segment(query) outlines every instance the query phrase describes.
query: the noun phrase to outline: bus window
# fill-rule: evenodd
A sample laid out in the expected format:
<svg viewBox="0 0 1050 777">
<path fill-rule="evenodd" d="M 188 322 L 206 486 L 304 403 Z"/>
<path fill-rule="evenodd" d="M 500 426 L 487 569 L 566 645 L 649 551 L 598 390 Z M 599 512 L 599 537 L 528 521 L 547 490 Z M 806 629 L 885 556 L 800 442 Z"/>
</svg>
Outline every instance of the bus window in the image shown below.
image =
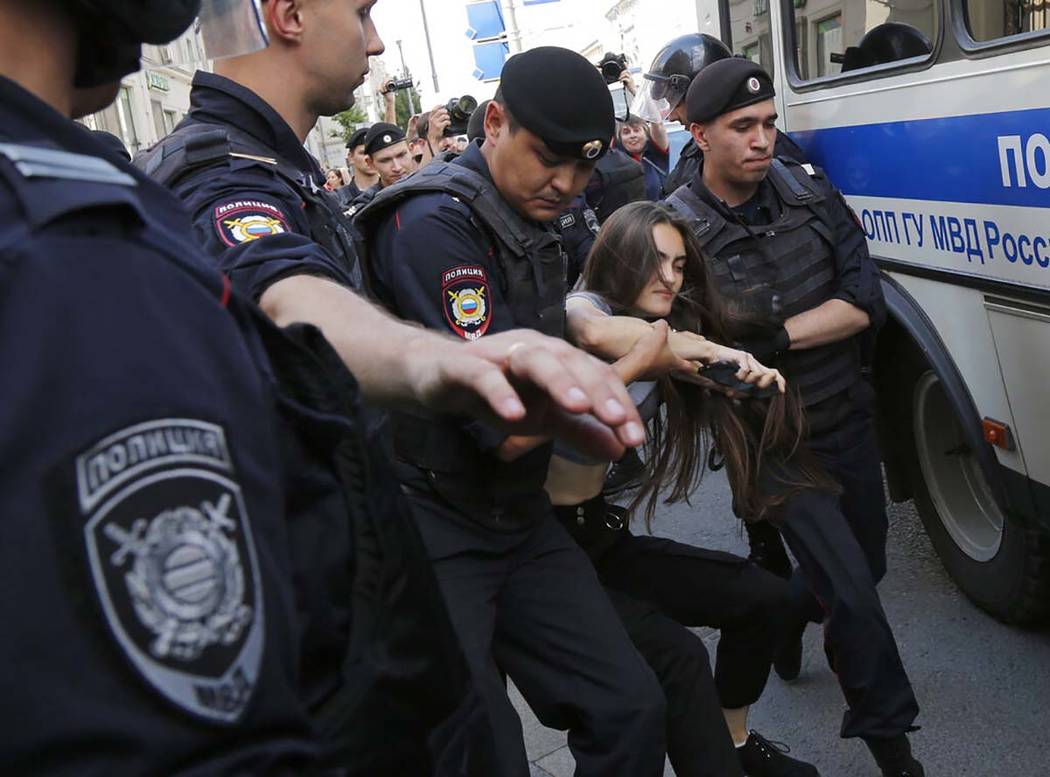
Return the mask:
<svg viewBox="0 0 1050 777">
<path fill-rule="evenodd" d="M 963 0 L 968 31 L 973 40 L 977 42 L 986 42 L 1025 33 L 1043 31 L 1050 29 L 1050 7 L 1044 2 L 1034 3 L 1023 0 Z"/>
<path fill-rule="evenodd" d="M 728 7 L 733 51 L 761 65 L 770 75 L 774 77 L 774 66 L 770 20 L 770 0 L 729 0 Z"/>
<path fill-rule="evenodd" d="M 889 0 L 885 2 L 871 2 L 867 0 L 793 0 L 795 67 L 799 79 L 809 80 L 901 61 L 929 57 L 937 33 L 939 4 L 932 0 Z"/>
</svg>

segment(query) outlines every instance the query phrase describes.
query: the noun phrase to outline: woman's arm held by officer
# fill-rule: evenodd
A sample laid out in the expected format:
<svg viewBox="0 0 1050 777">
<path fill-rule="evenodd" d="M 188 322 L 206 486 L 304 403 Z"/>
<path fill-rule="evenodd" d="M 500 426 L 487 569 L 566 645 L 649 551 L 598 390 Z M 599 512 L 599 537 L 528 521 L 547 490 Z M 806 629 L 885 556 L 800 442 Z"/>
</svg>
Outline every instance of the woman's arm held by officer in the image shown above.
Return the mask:
<svg viewBox="0 0 1050 777">
<path fill-rule="evenodd" d="M 667 342 L 670 331 L 666 322 L 658 321 L 641 336 L 624 356 L 612 364 L 612 368 L 625 384 L 629 384 L 652 373 L 665 374 L 676 367 L 687 370 L 693 369 L 683 360 L 678 360 L 671 353 Z M 546 443 L 551 439 L 550 435 L 510 435 L 496 452 L 499 458 L 506 462 L 512 461 L 537 447 Z M 668 364 L 669 359 L 676 364 Z"/>
<path fill-rule="evenodd" d="M 701 365 L 723 361 L 737 364 L 741 369 L 735 374 L 738 380 L 764 388 L 776 381 L 784 391 L 783 379 L 778 371 L 767 368 L 748 353 L 717 344 L 696 333 L 683 331 L 669 333 L 666 343 L 670 353 L 663 356 L 644 377 L 655 377 L 672 372 L 681 377 L 694 379 Z M 569 298 L 567 306 L 567 328 L 569 339 L 583 349 L 607 359 L 622 359 L 638 343 L 639 339 L 651 333 L 654 325 L 641 319 L 628 316 L 612 316 L 597 308 L 582 295 Z M 711 381 L 700 378 L 696 381 L 708 387 L 717 388 Z"/>
<path fill-rule="evenodd" d="M 366 400 L 377 405 L 427 408 L 434 411 L 469 414 L 496 421 L 515 431 L 566 431 L 601 452 L 641 444 L 644 440 L 643 426 L 622 383 L 610 367 L 563 342 L 531 331 L 514 330 L 466 343 L 394 319 L 347 288 L 322 278 L 299 275 L 280 280 L 268 288 L 259 302 L 263 310 L 281 326 L 302 321 L 317 325 L 359 381 Z M 581 430 L 570 428 L 560 414 L 593 413 L 602 425 Z"/>
</svg>

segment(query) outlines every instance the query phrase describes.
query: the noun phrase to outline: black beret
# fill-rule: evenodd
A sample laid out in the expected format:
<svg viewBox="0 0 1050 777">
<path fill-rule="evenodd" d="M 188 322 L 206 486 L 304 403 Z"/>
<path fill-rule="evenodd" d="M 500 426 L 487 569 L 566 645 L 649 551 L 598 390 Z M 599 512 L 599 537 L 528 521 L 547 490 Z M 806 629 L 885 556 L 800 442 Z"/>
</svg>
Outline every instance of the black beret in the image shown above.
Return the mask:
<svg viewBox="0 0 1050 777">
<path fill-rule="evenodd" d="M 397 125 L 382 122 L 374 125 L 369 129 L 364 141 L 366 154 L 372 155 L 388 147 L 403 141 L 407 138 L 404 133 Z"/>
<path fill-rule="evenodd" d="M 706 67 L 693 79 L 686 96 L 687 117 L 690 123 L 705 123 L 731 111 L 773 98 L 775 91 L 771 78 L 761 66 L 747 59 L 735 57 L 715 61 Z"/>
<path fill-rule="evenodd" d="M 484 139 L 486 135 L 484 125 L 485 115 L 488 105 L 492 100 L 486 100 L 480 103 L 470 117 L 467 128 L 467 136 L 469 141 L 473 142 L 479 139 Z"/>
<path fill-rule="evenodd" d="M 568 49 L 547 46 L 536 48 L 516 55 L 507 60 L 502 71 L 500 93 L 503 103 L 520 125 L 537 136 L 556 154 L 594 162 L 608 150 L 615 128 L 613 103 L 609 90 L 597 68 L 580 55 Z"/>
<path fill-rule="evenodd" d="M 367 127 L 356 130 L 350 137 L 346 145 L 347 149 L 352 151 L 365 143 L 365 142 L 369 129 Z"/>
</svg>

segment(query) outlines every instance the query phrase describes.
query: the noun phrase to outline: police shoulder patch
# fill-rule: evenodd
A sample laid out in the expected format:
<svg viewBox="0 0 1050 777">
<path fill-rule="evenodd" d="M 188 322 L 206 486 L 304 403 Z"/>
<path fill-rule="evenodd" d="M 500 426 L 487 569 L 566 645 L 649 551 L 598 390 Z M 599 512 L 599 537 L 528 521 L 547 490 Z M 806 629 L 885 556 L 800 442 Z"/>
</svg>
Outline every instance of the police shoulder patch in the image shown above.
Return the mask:
<svg viewBox="0 0 1050 777">
<path fill-rule="evenodd" d="M 264 615 L 261 579 L 250 522 L 222 427 L 199 420 L 172 418 L 141 423 L 118 431 L 84 450 L 75 460 L 77 498 L 84 521 L 83 535 L 91 578 L 111 634 L 130 663 L 154 691 L 181 710 L 211 723 L 236 723 L 245 712 L 258 681 L 264 649 Z"/>
<path fill-rule="evenodd" d="M 231 247 L 265 237 L 290 231 L 287 218 L 283 212 L 273 204 L 257 199 L 233 199 L 222 202 L 214 208 L 213 219 L 218 236 L 223 243 Z"/>
<path fill-rule="evenodd" d="M 453 331 L 464 339 L 475 340 L 484 335 L 488 328 L 491 320 L 491 303 L 490 286 L 485 268 L 478 265 L 461 265 L 442 273 L 442 303 L 446 318 Z"/>
</svg>

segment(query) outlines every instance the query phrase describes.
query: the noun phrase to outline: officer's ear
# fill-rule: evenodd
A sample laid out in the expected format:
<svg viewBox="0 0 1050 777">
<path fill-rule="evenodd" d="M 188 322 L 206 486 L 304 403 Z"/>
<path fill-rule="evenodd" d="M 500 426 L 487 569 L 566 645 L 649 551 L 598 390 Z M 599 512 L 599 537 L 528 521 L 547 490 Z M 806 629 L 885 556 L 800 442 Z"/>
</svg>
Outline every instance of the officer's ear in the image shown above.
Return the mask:
<svg viewBox="0 0 1050 777">
<path fill-rule="evenodd" d="M 702 124 L 694 122 L 689 124 L 689 130 L 697 146 L 706 154 L 710 149 L 710 145 L 707 138 L 707 132 L 710 126 L 709 124 Z"/>
<path fill-rule="evenodd" d="M 486 141 L 499 137 L 499 133 L 505 128 L 509 131 L 513 131 L 513 126 L 508 112 L 504 106 L 495 100 L 491 100 L 485 108 L 484 128 Z"/>
<path fill-rule="evenodd" d="M 304 30 L 303 5 L 302 0 L 271 0 L 263 4 L 263 13 L 270 38 L 276 38 L 289 43 L 297 43 L 302 41 Z"/>
</svg>

